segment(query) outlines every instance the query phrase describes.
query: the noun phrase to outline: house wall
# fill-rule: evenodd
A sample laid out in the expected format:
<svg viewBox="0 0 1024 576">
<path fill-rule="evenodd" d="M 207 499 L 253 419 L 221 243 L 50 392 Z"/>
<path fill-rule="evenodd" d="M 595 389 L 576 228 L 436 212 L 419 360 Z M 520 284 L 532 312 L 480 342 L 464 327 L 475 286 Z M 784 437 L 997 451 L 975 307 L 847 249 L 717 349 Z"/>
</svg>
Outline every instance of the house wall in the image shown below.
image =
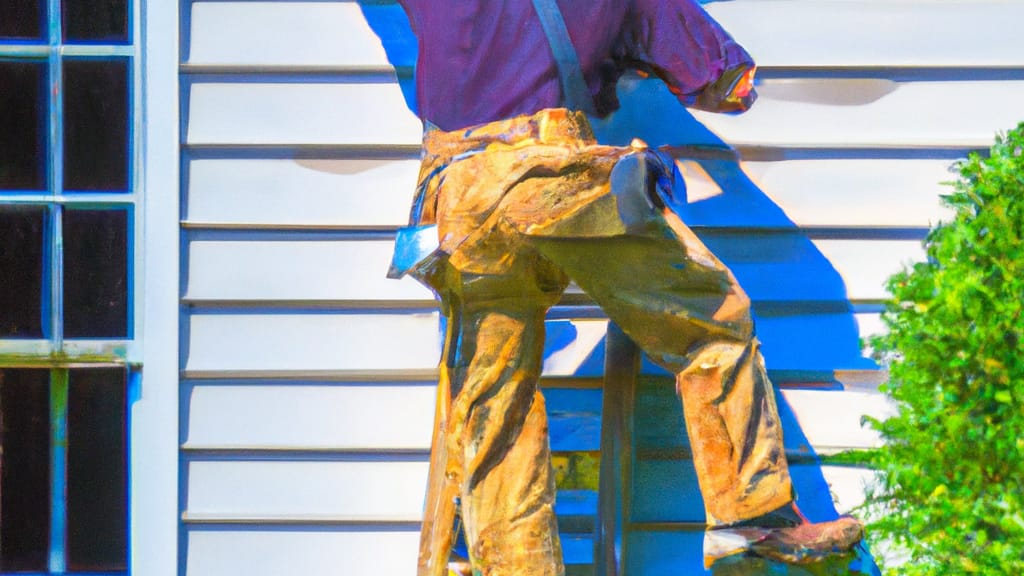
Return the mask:
<svg viewBox="0 0 1024 576">
<path fill-rule="evenodd" d="M 410 51 L 396 4 L 368 4 L 366 14 L 389 43 L 391 60 L 357 2 L 264 2 L 187 0 L 181 5 L 181 451 L 181 571 L 189 576 L 308 574 L 410 574 L 415 558 L 433 410 L 435 366 L 440 350 L 439 316 L 429 292 L 411 280 L 385 280 L 395 229 L 404 223 L 416 176 L 420 123 L 408 108 Z M 874 445 L 878 437 L 859 426 L 862 414 L 884 415 L 889 408 L 876 389 L 883 376 L 863 357 L 857 340 L 878 332 L 884 278 L 923 255 L 919 239 L 944 213 L 938 202 L 951 160 L 988 145 L 997 130 L 1009 128 L 1024 116 L 1014 102 L 1024 102 L 1024 47 L 1014 40 L 1024 7 L 1011 1 L 738 0 L 706 6 L 761 64 L 760 102 L 741 117 L 695 113 L 710 135 L 648 82 L 626 82 L 622 117 L 653 144 L 674 143 L 690 187 L 689 220 L 733 268 L 753 298 L 767 361 L 803 439 L 790 449 L 820 454 Z M 598 376 L 605 319 L 578 298 L 553 310 L 551 328 L 560 332 L 546 354 L 545 373 L 550 386 L 587 387 Z M 821 467 L 842 511 L 859 502 L 866 471 Z M 719 145 L 723 140 L 739 150 L 741 163 L 685 144 Z"/>
</svg>

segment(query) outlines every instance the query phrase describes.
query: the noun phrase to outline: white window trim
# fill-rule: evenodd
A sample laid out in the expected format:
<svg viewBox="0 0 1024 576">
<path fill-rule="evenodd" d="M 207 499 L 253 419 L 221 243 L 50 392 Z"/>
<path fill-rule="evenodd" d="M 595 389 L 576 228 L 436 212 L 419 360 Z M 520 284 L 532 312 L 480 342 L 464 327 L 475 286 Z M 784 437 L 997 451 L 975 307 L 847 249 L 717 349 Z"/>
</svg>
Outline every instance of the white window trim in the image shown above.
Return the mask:
<svg viewBox="0 0 1024 576">
<path fill-rule="evenodd" d="M 83 340 L 58 342 L 64 355 L 59 367 L 131 364 L 128 405 L 130 428 L 127 439 L 130 448 L 128 500 L 129 512 L 128 574 L 155 576 L 177 575 L 178 445 L 178 207 L 178 2 L 138 0 L 130 8 L 132 46 L 62 45 L 57 51 L 50 45 L 5 46 L 4 54 L 28 56 L 61 60 L 73 56 L 123 56 L 132 58 L 130 115 L 132 124 L 132 192 L 66 197 L 49 193 L 22 194 L 6 199 L 6 203 L 53 201 L 71 205 L 77 202 L 111 202 L 135 206 L 129 241 L 133 290 L 130 295 L 132 339 Z M 48 340 L 8 341 L 0 345 L 3 355 L 26 357 L 11 364 L 56 368 L 46 357 L 55 343 Z M 49 0 L 49 10 L 59 9 L 60 3 Z M 137 372 L 141 360 L 144 376 Z"/>
<path fill-rule="evenodd" d="M 140 113 L 145 115 L 138 136 L 141 148 L 140 175 L 143 193 L 137 224 L 143 231 L 141 245 L 144 272 L 135 294 L 143 299 L 142 356 L 143 371 L 139 395 L 131 406 L 130 455 L 130 574 L 150 576 L 176 576 L 178 572 L 178 443 L 179 301 L 179 97 L 178 74 L 179 42 L 179 1 L 139 0 L 141 50 L 136 70 L 141 80 Z"/>
</svg>

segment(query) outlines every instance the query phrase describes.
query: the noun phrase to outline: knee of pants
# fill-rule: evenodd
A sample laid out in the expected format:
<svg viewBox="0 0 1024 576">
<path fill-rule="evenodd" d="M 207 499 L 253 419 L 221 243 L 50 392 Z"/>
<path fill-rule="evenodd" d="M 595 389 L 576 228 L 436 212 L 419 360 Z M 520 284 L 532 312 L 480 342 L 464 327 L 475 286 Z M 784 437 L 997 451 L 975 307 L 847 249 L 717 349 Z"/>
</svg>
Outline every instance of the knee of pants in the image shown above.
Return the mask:
<svg viewBox="0 0 1024 576">
<path fill-rule="evenodd" d="M 736 341 L 720 341 L 707 344 L 693 351 L 689 359 L 689 365 L 677 374 L 677 387 L 680 394 L 684 399 L 689 398 L 704 403 L 718 403 L 735 387 L 737 381 L 747 382 L 757 378 L 756 374 L 764 371 L 763 363 L 756 338 L 746 342 Z"/>
</svg>

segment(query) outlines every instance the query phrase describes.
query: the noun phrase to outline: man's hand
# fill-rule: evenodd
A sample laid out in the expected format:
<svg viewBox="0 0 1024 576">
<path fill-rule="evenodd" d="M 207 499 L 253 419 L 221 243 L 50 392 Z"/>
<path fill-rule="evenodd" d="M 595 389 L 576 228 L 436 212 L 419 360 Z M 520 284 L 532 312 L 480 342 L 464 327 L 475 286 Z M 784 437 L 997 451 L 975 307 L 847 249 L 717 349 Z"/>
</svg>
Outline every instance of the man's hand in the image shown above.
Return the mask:
<svg viewBox="0 0 1024 576">
<path fill-rule="evenodd" d="M 737 113 L 744 112 L 749 109 L 757 98 L 753 83 L 756 70 L 754 66 L 741 65 L 726 71 L 714 82 L 705 87 L 698 95 L 694 107 L 706 111 L 725 113 Z"/>
</svg>

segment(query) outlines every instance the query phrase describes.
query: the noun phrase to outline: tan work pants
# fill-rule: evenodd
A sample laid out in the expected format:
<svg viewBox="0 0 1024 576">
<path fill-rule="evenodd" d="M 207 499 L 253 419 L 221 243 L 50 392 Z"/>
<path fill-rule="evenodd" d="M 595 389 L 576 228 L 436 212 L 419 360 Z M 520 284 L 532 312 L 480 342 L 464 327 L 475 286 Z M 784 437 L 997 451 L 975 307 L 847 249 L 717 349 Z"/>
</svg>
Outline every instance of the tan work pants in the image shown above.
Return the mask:
<svg viewBox="0 0 1024 576">
<path fill-rule="evenodd" d="M 774 397 L 752 329 L 749 300 L 730 273 L 659 199 L 659 194 L 671 194 L 671 168 L 658 156 L 644 150 L 595 145 L 584 116 L 562 110 L 550 110 L 457 132 L 427 132 L 415 224 L 437 223 L 442 257 L 416 274 L 439 294 L 448 323 L 420 558 L 420 576 L 443 574 L 451 533 L 452 498 L 458 497 L 473 569 L 486 576 L 554 576 L 564 573 L 553 506 L 555 493 L 544 404 L 538 385 L 542 363 L 545 312 L 557 300 L 571 278 L 654 360 L 675 374 L 709 524 L 729 524 L 761 515 L 791 502 L 791 488 Z M 635 176 L 638 165 L 648 173 L 639 185 Z"/>
</svg>

